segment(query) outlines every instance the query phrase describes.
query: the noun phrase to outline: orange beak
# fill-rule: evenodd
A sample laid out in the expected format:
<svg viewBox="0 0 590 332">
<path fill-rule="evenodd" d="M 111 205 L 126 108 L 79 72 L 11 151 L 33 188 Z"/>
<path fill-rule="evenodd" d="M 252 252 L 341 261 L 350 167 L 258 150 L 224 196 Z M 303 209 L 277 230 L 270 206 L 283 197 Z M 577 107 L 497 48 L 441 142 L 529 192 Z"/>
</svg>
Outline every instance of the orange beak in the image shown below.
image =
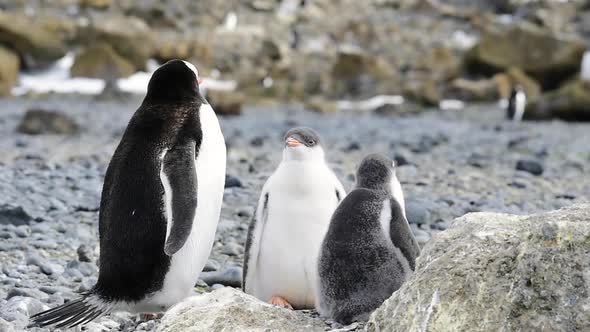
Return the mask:
<svg viewBox="0 0 590 332">
<path fill-rule="evenodd" d="M 198 80 L 197 78 L 197 82 L 199 86 L 203 83 L 203 79 L 199 78 Z"/>
<path fill-rule="evenodd" d="M 289 137 L 286 141 L 287 146 L 292 147 L 296 147 L 302 145 L 302 143 L 296 139 Z"/>
</svg>

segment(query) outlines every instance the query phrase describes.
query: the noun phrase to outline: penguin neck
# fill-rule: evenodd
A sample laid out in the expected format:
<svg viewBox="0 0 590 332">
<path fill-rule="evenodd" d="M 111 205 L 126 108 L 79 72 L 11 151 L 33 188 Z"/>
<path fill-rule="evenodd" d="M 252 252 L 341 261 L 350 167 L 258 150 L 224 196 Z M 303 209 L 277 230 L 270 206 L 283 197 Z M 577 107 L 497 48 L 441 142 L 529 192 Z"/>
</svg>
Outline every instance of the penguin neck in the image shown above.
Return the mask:
<svg viewBox="0 0 590 332">
<path fill-rule="evenodd" d="M 295 149 L 287 147 L 283 150 L 283 154 L 282 163 L 297 162 L 316 163 L 321 164 L 325 164 L 325 155 L 323 150 L 320 146 L 316 146 L 311 148 L 303 147 L 297 148 Z"/>
</svg>

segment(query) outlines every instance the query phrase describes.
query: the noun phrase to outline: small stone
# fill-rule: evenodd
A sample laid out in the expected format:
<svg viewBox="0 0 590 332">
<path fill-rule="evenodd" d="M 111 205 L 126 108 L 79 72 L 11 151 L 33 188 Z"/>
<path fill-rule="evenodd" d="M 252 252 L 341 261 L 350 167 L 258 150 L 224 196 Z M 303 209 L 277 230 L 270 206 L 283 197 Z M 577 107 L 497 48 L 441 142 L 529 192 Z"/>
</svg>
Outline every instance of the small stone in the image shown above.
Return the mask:
<svg viewBox="0 0 590 332">
<path fill-rule="evenodd" d="M 28 226 L 24 225 L 22 225 L 14 229 L 14 234 L 21 238 L 25 238 L 29 236 L 31 232 L 31 230 Z"/>
<path fill-rule="evenodd" d="M 24 328 L 28 322 L 28 317 L 46 309 L 46 306 L 41 302 L 35 298 L 28 296 L 9 296 L 7 302 L 0 307 L 0 318 Z"/>
<path fill-rule="evenodd" d="M 36 289 L 26 288 L 20 288 L 16 287 L 18 288 L 14 288 L 9 291 L 6 298 L 10 299 L 14 297 L 27 297 L 36 299 L 37 298 L 47 298 L 47 294 L 41 291 Z"/>
<path fill-rule="evenodd" d="M 217 283 L 211 286 L 211 290 L 214 291 L 221 288 L 224 288 L 225 286 L 221 284 Z"/>
<path fill-rule="evenodd" d="M 329 100 L 322 97 L 316 97 L 312 97 L 307 100 L 305 104 L 305 108 L 312 111 L 320 113 L 328 114 L 337 113 L 339 109 L 338 108 L 338 104 L 334 101 Z"/>
<path fill-rule="evenodd" d="M 357 151 L 361 149 L 359 142 L 353 141 L 346 147 L 345 147 L 343 151 L 346 152 Z"/>
<path fill-rule="evenodd" d="M 238 244 L 234 242 L 229 242 L 222 248 L 221 253 L 230 256 L 238 256 L 242 250 L 242 247 Z"/>
<path fill-rule="evenodd" d="M 527 187 L 526 184 L 518 181 L 513 181 L 508 184 L 508 185 L 515 188 L 522 189 L 526 188 Z"/>
<path fill-rule="evenodd" d="M 226 175 L 225 182 L 225 188 L 232 188 L 236 187 L 241 188 L 243 187 L 242 183 L 239 178 L 236 177 L 231 175 Z"/>
<path fill-rule="evenodd" d="M 91 260 L 89 257 L 90 251 L 88 247 L 85 245 L 83 244 L 79 246 L 77 250 L 78 260 L 81 262 L 91 262 Z"/>
<path fill-rule="evenodd" d="M 201 273 L 200 277 L 203 281 L 209 285 L 220 284 L 227 286 L 234 287 L 241 287 L 242 272 L 242 268 L 233 266 L 221 271 L 203 272 Z"/>
<path fill-rule="evenodd" d="M 394 156 L 395 165 L 398 167 L 411 164 L 407 158 L 402 154 L 398 153 L 395 153 Z"/>
<path fill-rule="evenodd" d="M 240 115 L 242 112 L 243 105 L 245 101 L 245 97 L 241 93 L 237 93 L 234 91 L 210 90 L 207 93 L 207 99 L 214 110 L 216 114 L 221 115 L 233 116 Z"/>
<path fill-rule="evenodd" d="M 239 217 L 246 218 L 250 218 L 253 214 L 254 212 L 252 208 L 250 207 L 240 209 L 237 213 L 238 218 Z M 0 236 L 1 238 L 1 233 Z"/>
<path fill-rule="evenodd" d="M 30 253 L 26 261 L 28 265 L 31 265 L 38 266 L 43 273 L 47 275 L 52 275 L 54 272 L 53 268 L 45 261 L 42 257 L 35 253 Z"/>
<path fill-rule="evenodd" d="M 426 224 L 430 222 L 430 214 L 428 210 L 424 206 L 425 202 L 414 200 L 406 200 L 406 213 L 409 224 L 418 224 L 416 225 Z"/>
<path fill-rule="evenodd" d="M 4 205 L 0 205 L 0 224 L 23 225 L 27 225 L 31 223 L 32 217 L 20 206 Z"/>
<path fill-rule="evenodd" d="M 24 117 L 18 127 L 18 132 L 31 135 L 50 134 L 66 134 L 70 135 L 78 132 L 79 128 L 77 124 L 68 116 L 58 111 L 38 109 L 32 109 L 27 111 Z"/>
<path fill-rule="evenodd" d="M 268 138 L 260 136 L 256 136 L 250 141 L 250 145 L 254 147 L 259 147 L 263 146 L 265 141 Z"/>
<path fill-rule="evenodd" d="M 206 264 L 203 270 L 203 272 L 217 271 L 220 267 L 220 265 L 217 261 L 210 259 L 209 259 Z"/>
<path fill-rule="evenodd" d="M 516 170 L 519 170 L 527 172 L 534 175 L 538 176 L 542 174 L 544 170 L 543 165 L 539 162 L 535 160 L 518 160 L 516 166 Z"/>
</svg>

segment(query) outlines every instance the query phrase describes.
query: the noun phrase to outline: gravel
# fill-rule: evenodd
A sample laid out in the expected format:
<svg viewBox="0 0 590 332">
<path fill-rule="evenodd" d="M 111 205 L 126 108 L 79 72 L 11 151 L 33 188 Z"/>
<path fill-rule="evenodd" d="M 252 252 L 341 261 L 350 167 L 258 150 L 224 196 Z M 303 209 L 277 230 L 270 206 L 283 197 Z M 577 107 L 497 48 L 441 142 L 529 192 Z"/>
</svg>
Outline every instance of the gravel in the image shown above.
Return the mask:
<svg viewBox="0 0 590 332">
<path fill-rule="evenodd" d="M 397 172 L 405 193 L 411 227 L 419 242 L 423 244 L 448 227 L 454 218 L 473 211 L 483 211 L 525 214 L 551 210 L 575 203 L 588 202 L 590 195 L 590 125 L 557 121 L 513 123 L 502 120 L 504 113 L 494 105 L 473 105 L 462 111 L 430 111 L 402 117 L 377 116 L 369 112 L 359 113 L 321 114 L 303 111 L 300 105 L 282 105 L 268 108 L 246 108 L 242 116 L 222 118 L 221 123 L 228 145 L 228 171 L 235 185 L 225 189 L 221 219 L 207 270 L 201 277 L 207 284 L 200 284 L 197 290 L 206 291 L 226 285 L 238 287 L 247 228 L 262 186 L 280 161 L 283 133 L 292 126 L 305 125 L 317 129 L 325 142 L 327 159 L 348 191 L 353 185 L 356 166 L 367 153 L 380 152 L 398 160 Z M 0 328 L 21 330 L 32 313 L 60 304 L 75 297 L 75 292 L 88 289 L 95 283 L 98 273 L 98 212 L 100 193 L 106 167 L 132 113 L 140 103 L 139 98 L 120 101 L 97 101 L 90 97 L 48 96 L 41 99 L 0 99 L 0 152 L 0 253 Z M 80 133 L 73 135 L 27 135 L 15 131 L 28 108 L 58 110 L 80 125 Z M 88 326 L 90 331 L 105 328 L 121 331 L 153 331 L 160 321 L 141 322 L 132 314 L 116 313 L 100 319 Z M 543 172 L 517 170 L 517 162 L 526 160 L 540 163 Z"/>
</svg>

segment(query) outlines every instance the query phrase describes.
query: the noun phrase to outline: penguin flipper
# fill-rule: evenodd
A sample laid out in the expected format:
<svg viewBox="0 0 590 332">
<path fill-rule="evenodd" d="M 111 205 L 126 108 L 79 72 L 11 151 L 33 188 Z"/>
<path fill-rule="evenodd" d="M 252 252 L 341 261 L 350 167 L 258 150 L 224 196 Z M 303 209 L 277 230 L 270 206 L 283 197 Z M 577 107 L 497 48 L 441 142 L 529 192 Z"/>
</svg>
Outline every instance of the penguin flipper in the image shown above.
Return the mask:
<svg viewBox="0 0 590 332">
<path fill-rule="evenodd" d="M 171 256 L 183 247 L 191 232 L 196 212 L 197 202 L 197 181 L 195 161 L 195 141 L 180 145 L 178 145 L 167 151 L 163 163 L 163 171 L 168 181 L 171 191 L 171 200 L 172 220 L 168 220 L 169 224 L 169 233 L 166 239 L 164 250 L 167 255 Z"/>
<path fill-rule="evenodd" d="M 263 232 L 263 228 L 266 222 L 267 216 L 269 195 L 268 192 L 262 195 L 251 221 L 248 229 L 244 258 L 242 280 L 242 291 L 247 292 L 246 286 L 248 279 L 248 272 L 253 273 L 255 267 L 257 263 L 258 255 L 260 251 L 260 246 L 261 236 Z"/>
<path fill-rule="evenodd" d="M 420 246 L 415 238 L 407 220 L 402 212 L 401 205 L 394 199 L 390 199 L 391 207 L 390 235 L 393 245 L 399 248 L 402 253 L 407 259 L 411 269 L 414 271 L 416 258 L 420 255 Z"/>
</svg>

